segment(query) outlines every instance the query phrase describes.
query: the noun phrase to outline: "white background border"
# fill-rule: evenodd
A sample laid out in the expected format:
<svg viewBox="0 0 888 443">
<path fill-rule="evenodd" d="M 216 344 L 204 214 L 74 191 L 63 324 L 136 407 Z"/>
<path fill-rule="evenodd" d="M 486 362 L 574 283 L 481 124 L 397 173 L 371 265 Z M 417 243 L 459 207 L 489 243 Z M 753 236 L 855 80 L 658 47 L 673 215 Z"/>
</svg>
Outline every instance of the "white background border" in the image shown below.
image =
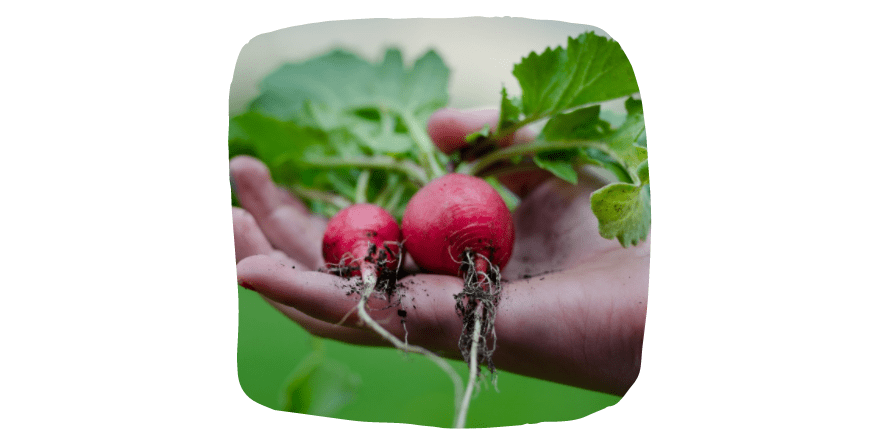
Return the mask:
<svg viewBox="0 0 888 443">
<path fill-rule="evenodd" d="M 885 438 L 885 316 L 883 210 L 885 69 L 880 65 L 878 14 L 859 1 L 826 7 L 767 2 L 542 2 L 532 6 L 508 2 L 308 2 L 98 2 L 7 5 L 2 21 L 4 154 L 1 182 L 5 191 L 2 329 L 3 441 L 39 441 L 87 438 L 93 441 L 225 441 L 451 439 L 650 441 L 676 438 L 682 441 L 870 441 Z M 653 247 L 649 311 L 640 379 L 618 405 L 574 422 L 464 431 L 343 421 L 271 411 L 250 401 L 238 386 L 236 364 L 237 310 L 225 148 L 230 80 L 241 46 L 260 33 L 311 22 L 359 18 L 506 16 L 588 23 L 613 35 L 631 59 L 644 100 L 653 174 Z"/>
</svg>

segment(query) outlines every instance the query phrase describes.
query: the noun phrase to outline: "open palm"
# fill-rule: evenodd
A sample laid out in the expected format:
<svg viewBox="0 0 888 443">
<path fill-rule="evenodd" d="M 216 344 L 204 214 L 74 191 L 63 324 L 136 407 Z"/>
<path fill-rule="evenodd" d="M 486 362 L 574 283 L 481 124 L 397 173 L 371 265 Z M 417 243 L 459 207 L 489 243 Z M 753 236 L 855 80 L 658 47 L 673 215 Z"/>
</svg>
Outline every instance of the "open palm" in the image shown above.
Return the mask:
<svg viewBox="0 0 888 443">
<path fill-rule="evenodd" d="M 496 347 L 492 358 L 498 369 L 622 396 L 638 376 L 646 310 L 649 267 L 649 241 L 636 247 L 622 248 L 617 241 L 602 239 L 589 205 L 589 194 L 604 183 L 585 180 L 574 186 L 538 172 L 502 177 L 504 183 L 524 198 L 514 214 L 516 241 L 511 261 L 503 270 L 503 288 L 495 323 Z M 353 311 L 358 295 L 348 295 L 348 281 L 317 270 L 324 268 L 320 244 L 327 220 L 309 213 L 299 201 L 273 183 L 266 167 L 255 158 L 239 157 L 232 159 L 229 168 L 242 208 L 233 208 L 238 283 L 263 295 L 272 305 L 313 334 L 356 344 L 385 346 L 389 343 L 361 325 Z M 457 277 L 416 273 L 400 279 L 404 289 L 400 309 L 406 312 L 405 320 L 380 300 L 371 300 L 372 317 L 392 334 L 447 357 L 461 359 L 458 343 L 463 323 L 456 313 L 454 295 L 462 291 L 463 281 Z M 459 148 L 465 135 L 496 121 L 496 112 L 441 110 L 431 118 L 428 130 L 433 141 L 446 152 Z M 532 134 L 518 133 L 515 142 Z"/>
</svg>

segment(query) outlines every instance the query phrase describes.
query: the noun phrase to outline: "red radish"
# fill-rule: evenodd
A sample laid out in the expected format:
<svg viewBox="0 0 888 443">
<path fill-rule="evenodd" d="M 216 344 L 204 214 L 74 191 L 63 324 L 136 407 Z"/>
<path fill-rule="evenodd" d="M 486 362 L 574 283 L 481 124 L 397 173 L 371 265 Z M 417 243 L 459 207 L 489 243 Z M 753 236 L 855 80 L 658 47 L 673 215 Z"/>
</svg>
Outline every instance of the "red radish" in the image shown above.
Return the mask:
<svg viewBox="0 0 888 443">
<path fill-rule="evenodd" d="M 499 269 L 505 267 L 511 257 L 515 236 L 515 229 L 509 210 L 496 190 L 481 178 L 461 174 L 452 173 L 434 180 L 418 191 L 409 201 L 404 213 L 402 225 L 406 248 L 418 265 L 426 271 L 463 277 L 465 284 L 462 292 L 457 297 L 457 311 L 465 324 L 459 342 L 459 347 L 470 369 L 469 382 L 463 397 L 456 421 L 459 427 L 463 427 L 478 373 L 479 356 L 485 361 L 492 375 L 495 371 L 491 360 L 492 348 L 487 345 L 488 337 L 495 341 L 494 322 L 497 302 L 500 291 Z"/>
<path fill-rule="evenodd" d="M 405 239 L 405 247 L 419 266 L 429 272 L 458 276 L 464 275 L 460 268 L 466 252 L 470 252 L 487 258 L 492 264 L 502 268 L 509 262 L 513 248 L 515 232 L 510 212 L 496 190 L 481 178 L 453 173 L 434 180 L 417 192 L 408 203 L 403 218 L 403 231 Z M 479 257 L 474 261 L 480 272 L 486 271 L 486 262 Z"/>
<path fill-rule="evenodd" d="M 353 276 L 364 275 L 367 271 L 377 275 L 377 266 L 386 268 L 392 271 L 396 271 L 399 260 L 401 232 L 395 219 L 380 206 L 363 203 L 350 206 L 337 213 L 330 221 L 324 235 L 322 249 L 324 259 L 328 264 L 345 270 L 342 275 Z"/>
<path fill-rule="evenodd" d="M 457 404 L 462 394 L 461 379 L 451 366 L 440 357 L 421 347 L 409 344 L 393 335 L 380 325 L 369 315 L 366 305 L 371 294 L 378 288 L 387 292 L 389 297 L 396 288 L 394 284 L 401 259 L 400 250 L 401 232 L 395 219 L 384 209 L 375 205 L 362 203 L 350 206 L 337 213 L 330 221 L 323 237 L 322 250 L 324 258 L 331 270 L 338 271 L 341 276 L 361 276 L 363 286 L 356 309 L 361 321 L 397 348 L 407 352 L 418 353 L 426 356 L 449 375 L 455 386 L 455 397 Z M 464 416 L 461 423 L 464 427 Z"/>
</svg>

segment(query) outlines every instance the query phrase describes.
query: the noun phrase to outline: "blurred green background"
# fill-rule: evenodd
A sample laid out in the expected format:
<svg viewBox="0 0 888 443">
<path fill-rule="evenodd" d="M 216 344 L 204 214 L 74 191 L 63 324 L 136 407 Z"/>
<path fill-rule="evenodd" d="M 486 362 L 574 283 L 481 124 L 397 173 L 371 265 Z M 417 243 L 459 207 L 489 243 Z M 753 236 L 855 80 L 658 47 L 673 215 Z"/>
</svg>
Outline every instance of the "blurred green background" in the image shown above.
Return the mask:
<svg viewBox="0 0 888 443">
<path fill-rule="evenodd" d="M 452 427 L 454 411 L 453 383 L 441 369 L 420 356 L 407 356 L 393 349 L 356 346 L 313 337 L 273 308 L 254 292 L 239 287 L 238 375 L 243 391 L 256 402 L 273 409 L 284 410 L 284 394 L 292 380 L 297 410 L 316 415 L 361 421 L 405 423 L 441 427 Z M 619 397 L 561 385 L 499 371 L 498 392 L 489 384 L 482 388 L 471 404 L 466 427 L 497 427 L 549 421 L 563 421 L 581 418 L 616 403 Z M 465 363 L 452 361 L 452 365 L 466 381 L 468 372 Z"/>
<path fill-rule="evenodd" d="M 396 350 L 354 346 L 313 337 L 277 311 L 255 293 L 239 287 L 238 373 L 242 389 L 251 399 L 270 408 L 359 421 L 394 422 L 443 427 L 452 427 L 454 410 L 452 381 L 437 366 L 418 356 L 406 356 Z M 258 81 L 283 63 L 310 58 L 340 47 L 374 62 L 380 61 L 386 47 L 400 47 L 408 64 L 430 48 L 436 50 L 450 69 L 450 106 L 462 109 L 498 105 L 500 89 L 505 85 L 514 94 L 520 90 L 511 72 L 513 65 L 530 52 L 565 44 L 568 38 L 593 29 L 601 35 L 603 31 L 587 25 L 513 18 L 470 18 L 452 19 L 377 19 L 327 22 L 288 28 L 257 36 L 243 47 L 234 70 L 229 106 L 230 115 L 239 115 L 258 92 Z M 466 427 L 493 427 L 579 419 L 618 402 L 618 397 L 500 372 L 497 392 L 488 383 L 471 402 Z M 452 361 L 452 365 L 466 381 L 468 373 L 465 363 Z"/>
</svg>

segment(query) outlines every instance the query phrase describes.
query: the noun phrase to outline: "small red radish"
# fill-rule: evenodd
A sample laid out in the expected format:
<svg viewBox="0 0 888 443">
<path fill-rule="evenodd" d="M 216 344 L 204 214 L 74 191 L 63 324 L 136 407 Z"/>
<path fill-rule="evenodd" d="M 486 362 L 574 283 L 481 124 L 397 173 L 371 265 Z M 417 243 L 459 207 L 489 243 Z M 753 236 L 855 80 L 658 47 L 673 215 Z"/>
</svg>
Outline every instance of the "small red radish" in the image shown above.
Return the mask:
<svg viewBox="0 0 888 443">
<path fill-rule="evenodd" d="M 329 265 L 345 271 L 341 275 L 350 276 L 364 276 L 369 271 L 375 275 L 384 267 L 392 271 L 396 270 L 399 263 L 401 232 L 395 219 L 381 207 L 365 203 L 350 206 L 342 210 L 331 219 L 323 236 L 322 250 L 324 259 Z"/>
<path fill-rule="evenodd" d="M 395 283 L 401 260 L 401 232 L 396 221 L 386 210 L 373 204 L 359 203 L 343 209 L 330 220 L 323 237 L 322 252 L 330 270 L 336 271 L 342 276 L 361 276 L 362 287 L 356 309 L 359 318 L 367 326 L 400 350 L 424 355 L 448 374 L 454 384 L 456 402 L 462 395 L 462 382 L 460 376 L 444 359 L 421 347 L 406 343 L 406 334 L 403 341 L 385 329 L 368 314 L 367 301 L 375 289 L 384 290 L 390 301 L 397 290 Z M 461 422 L 455 422 L 463 427 L 465 422 L 464 416 Z"/>
<path fill-rule="evenodd" d="M 462 174 L 452 173 L 436 179 L 418 191 L 407 204 L 403 219 L 403 231 L 406 249 L 421 268 L 432 273 L 462 276 L 461 266 L 466 252 L 475 254 L 475 264 L 478 271 L 483 272 L 487 271 L 487 261 L 477 256 L 484 256 L 493 265 L 503 268 L 509 261 L 514 246 L 515 231 L 510 212 L 496 190 L 482 179 Z"/>
<path fill-rule="evenodd" d="M 353 276 L 361 276 L 360 298 L 356 307 L 360 319 L 372 329 L 398 347 L 412 352 L 421 352 L 410 348 L 379 325 L 367 312 L 366 305 L 371 294 L 376 290 L 384 291 L 387 299 L 391 299 L 396 289 L 395 283 L 401 259 L 400 243 L 401 232 L 396 221 L 385 209 L 372 204 L 360 203 L 349 206 L 337 213 L 329 222 L 323 237 L 322 252 L 329 270 L 344 277 Z"/>
</svg>

